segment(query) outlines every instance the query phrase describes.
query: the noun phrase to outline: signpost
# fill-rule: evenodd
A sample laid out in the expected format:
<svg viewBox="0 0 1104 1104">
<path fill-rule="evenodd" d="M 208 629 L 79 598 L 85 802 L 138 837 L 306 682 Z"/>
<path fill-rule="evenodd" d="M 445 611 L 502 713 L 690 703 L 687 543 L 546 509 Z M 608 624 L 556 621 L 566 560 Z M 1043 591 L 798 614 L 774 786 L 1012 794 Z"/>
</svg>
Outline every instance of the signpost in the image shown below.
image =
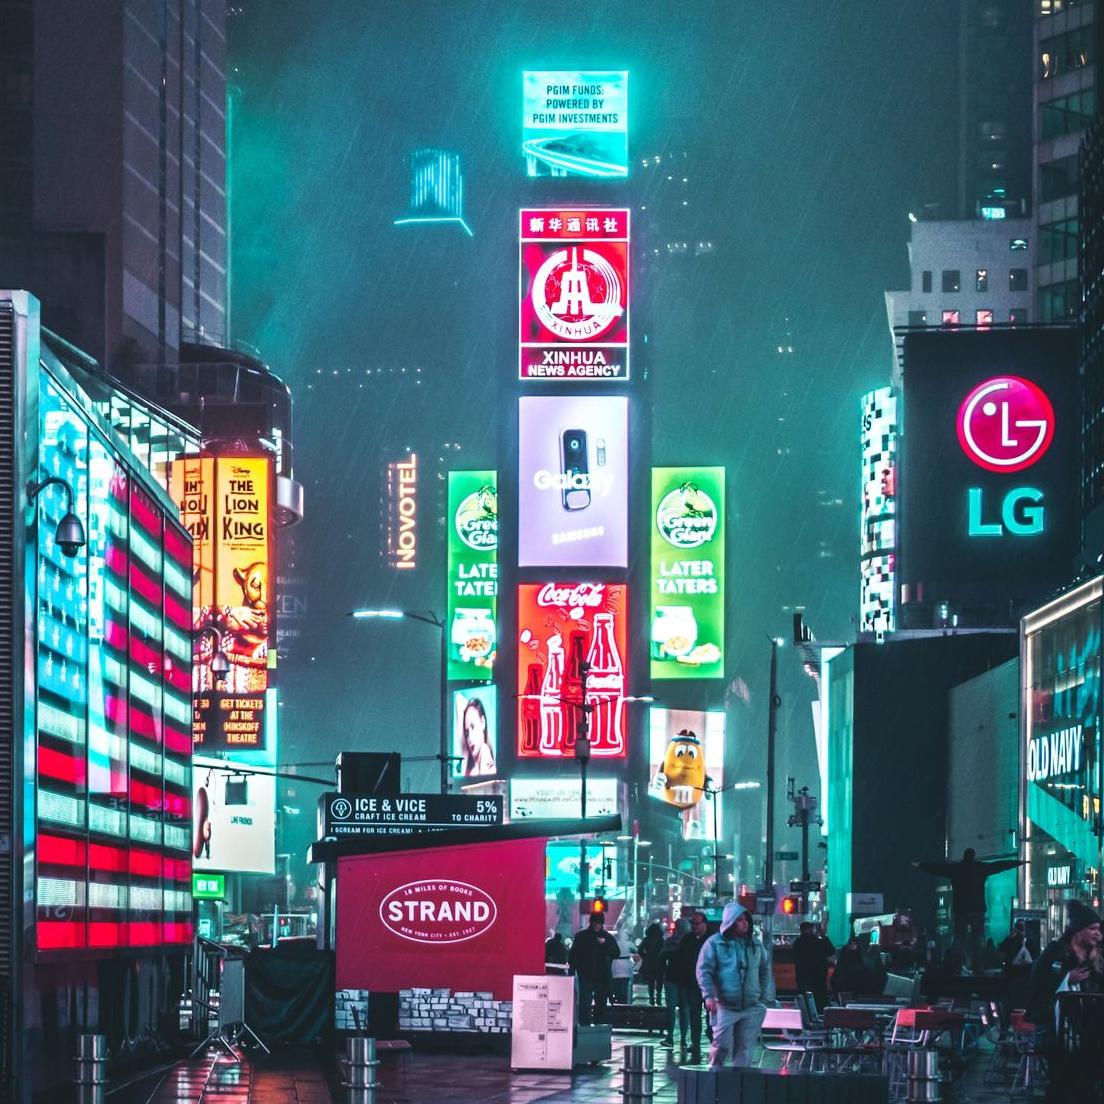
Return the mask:
<svg viewBox="0 0 1104 1104">
<path fill-rule="evenodd" d="M 502 825 L 504 817 L 504 802 L 501 796 L 478 796 L 446 794 L 414 794 L 357 796 L 328 792 L 321 797 L 324 820 L 324 837 L 370 836 L 408 834 L 423 830 L 439 830 L 469 827 L 488 827 Z"/>
</svg>

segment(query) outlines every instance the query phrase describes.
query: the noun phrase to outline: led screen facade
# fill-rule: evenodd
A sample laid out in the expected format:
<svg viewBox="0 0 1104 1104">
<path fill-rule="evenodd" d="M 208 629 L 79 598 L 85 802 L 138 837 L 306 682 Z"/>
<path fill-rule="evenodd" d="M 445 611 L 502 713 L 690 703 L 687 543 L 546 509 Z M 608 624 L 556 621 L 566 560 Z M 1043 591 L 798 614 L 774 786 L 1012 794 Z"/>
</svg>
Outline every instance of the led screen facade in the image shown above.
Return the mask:
<svg viewBox="0 0 1104 1104">
<path fill-rule="evenodd" d="M 528 177 L 576 177 L 624 179 L 628 174 L 628 73 L 624 71 L 524 71 L 523 76 L 523 112 L 522 145 Z"/>
<path fill-rule="evenodd" d="M 628 550 L 628 399 L 621 397 L 581 396 L 524 396 L 519 399 L 519 421 L 518 566 L 555 567 L 626 567 Z"/>
<path fill-rule="evenodd" d="M 896 627 L 896 583 L 897 417 L 897 401 L 892 388 L 884 387 L 867 392 L 862 399 L 861 459 L 862 463 L 860 632 L 891 633 Z"/>
<path fill-rule="evenodd" d="M 723 467 L 702 468 L 653 468 L 651 495 L 651 621 L 650 638 L 651 678 L 656 679 L 722 678 L 724 670 L 725 471 Z"/>
<path fill-rule="evenodd" d="M 194 818 L 192 844 L 193 866 L 198 871 L 271 874 L 275 872 L 275 820 L 276 780 L 274 772 L 255 767 L 245 769 L 217 759 L 201 758 L 196 756 L 193 767 L 193 802 Z"/>
<path fill-rule="evenodd" d="M 534 381 L 580 381 L 627 380 L 629 376 L 630 293 L 629 286 L 629 210 L 621 208 L 553 209 L 521 209 L 519 232 L 520 274 L 519 299 L 519 379 Z"/>
<path fill-rule="evenodd" d="M 520 585 L 517 592 L 518 628 L 518 723 L 517 754 L 521 759 L 571 757 L 585 719 L 593 759 L 624 758 L 627 752 L 625 703 L 628 626 L 628 588 L 623 584 L 579 582 L 552 582 Z M 588 663 L 584 710 L 582 663 Z"/>
<path fill-rule="evenodd" d="M 27 767 L 33 776 L 34 805 L 28 807 L 28 827 L 33 829 L 37 953 L 65 952 L 89 954 L 187 944 L 191 942 L 191 544 L 168 503 L 139 472 L 74 394 L 42 369 L 39 386 L 39 469 L 67 481 L 74 490 L 74 509 L 86 527 L 87 543 L 73 558 L 61 554 L 53 533 L 67 506 L 63 490 L 50 486 L 37 498 L 38 539 L 32 588 L 35 623 L 36 739 Z"/>
<path fill-rule="evenodd" d="M 194 456 L 173 462 L 169 490 L 194 541 L 193 596 L 193 737 L 195 746 L 205 751 L 264 749 L 265 696 L 269 685 L 269 646 L 272 604 L 274 483 L 270 456 Z M 220 677 L 211 665 L 219 653 L 227 659 L 228 671 Z"/>
<path fill-rule="evenodd" d="M 721 712 L 708 712 L 652 707 L 649 712 L 649 795 L 680 810 L 684 839 L 712 840 L 724 838 L 723 809 L 717 798 L 707 797 L 707 791 L 722 790 L 725 749 L 725 715 Z M 714 835 L 714 812 L 718 836 Z"/>
<path fill-rule="evenodd" d="M 1008 611 L 1047 594 L 1067 578 L 1078 540 L 1077 475 L 1080 430 L 1077 403 L 1077 336 L 1071 329 L 972 332 L 934 331 L 907 334 L 903 340 L 904 377 L 898 522 L 898 577 L 902 601 L 946 602 L 949 615 L 968 625 L 971 607 Z"/>
<path fill-rule="evenodd" d="M 497 472 L 489 470 L 476 471 L 450 471 L 448 477 L 447 589 L 448 675 L 449 680 L 490 681 L 497 645 L 496 628 L 498 577 L 497 553 L 498 539 Z"/>
<path fill-rule="evenodd" d="M 480 778 L 493 777 L 498 773 L 497 756 L 497 689 L 493 686 L 480 686 L 452 692 L 453 753 L 453 775 L 459 778 Z"/>
</svg>

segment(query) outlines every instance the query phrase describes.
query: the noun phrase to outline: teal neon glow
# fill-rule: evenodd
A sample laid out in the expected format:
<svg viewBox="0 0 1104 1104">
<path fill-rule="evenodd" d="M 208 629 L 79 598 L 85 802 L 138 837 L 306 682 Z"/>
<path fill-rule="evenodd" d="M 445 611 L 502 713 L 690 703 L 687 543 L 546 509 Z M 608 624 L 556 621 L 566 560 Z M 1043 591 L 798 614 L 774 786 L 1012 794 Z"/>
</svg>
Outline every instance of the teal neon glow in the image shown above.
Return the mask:
<svg viewBox="0 0 1104 1104">
<path fill-rule="evenodd" d="M 983 488 L 968 488 L 968 536 L 973 537 L 1001 537 L 1006 533 L 1015 536 L 1025 536 L 1038 535 L 1044 531 L 1045 511 L 1043 506 L 1044 492 L 1037 488 L 1024 486 L 1014 488 L 1007 493 L 1001 503 L 1001 521 L 984 521 Z"/>
<path fill-rule="evenodd" d="M 405 217 L 395 219 L 393 225 L 397 226 L 415 224 L 458 224 L 471 237 L 475 236 L 463 218 L 447 216 Z"/>
</svg>

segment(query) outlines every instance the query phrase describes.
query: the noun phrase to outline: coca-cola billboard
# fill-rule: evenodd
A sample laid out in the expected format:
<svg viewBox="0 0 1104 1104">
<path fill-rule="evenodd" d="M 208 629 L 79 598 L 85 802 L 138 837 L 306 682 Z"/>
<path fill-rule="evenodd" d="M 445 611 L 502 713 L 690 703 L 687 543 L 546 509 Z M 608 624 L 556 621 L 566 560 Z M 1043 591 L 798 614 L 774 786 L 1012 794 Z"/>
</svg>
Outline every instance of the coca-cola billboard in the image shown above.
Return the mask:
<svg viewBox="0 0 1104 1104">
<path fill-rule="evenodd" d="M 628 589 L 625 584 L 552 582 L 518 586 L 518 727 L 517 750 L 519 758 L 574 757 L 575 743 L 584 730 L 591 740 L 591 755 L 596 758 L 624 758 L 627 750 L 625 709 L 628 623 Z"/>
</svg>

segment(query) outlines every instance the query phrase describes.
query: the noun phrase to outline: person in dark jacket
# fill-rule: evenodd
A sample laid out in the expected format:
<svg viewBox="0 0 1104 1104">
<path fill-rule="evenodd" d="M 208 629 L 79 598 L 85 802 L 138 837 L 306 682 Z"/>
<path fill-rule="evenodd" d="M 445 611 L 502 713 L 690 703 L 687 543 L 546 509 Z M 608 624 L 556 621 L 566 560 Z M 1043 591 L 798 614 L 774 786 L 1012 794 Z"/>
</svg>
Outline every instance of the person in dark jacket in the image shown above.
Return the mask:
<svg viewBox="0 0 1104 1104">
<path fill-rule="evenodd" d="M 853 935 L 846 945 L 840 949 L 831 982 L 832 993 L 845 993 L 853 995 L 877 995 L 883 992 L 886 982 L 886 971 L 874 953 L 870 951 L 868 943 L 865 949 L 860 941 Z"/>
<path fill-rule="evenodd" d="M 800 924 L 800 933 L 793 945 L 797 990 L 802 993 L 807 992 L 812 993 L 820 1012 L 827 1006 L 828 981 L 827 974 L 830 961 L 836 950 L 819 926 L 807 921 Z"/>
<path fill-rule="evenodd" d="M 664 1045 L 674 1046 L 673 1032 L 677 1013 L 682 1051 L 686 1053 L 689 1022 L 689 1008 L 682 998 L 680 989 L 672 974 L 673 964 L 679 945 L 690 930 L 690 921 L 685 918 L 680 918 L 675 925 L 674 931 L 664 940 L 660 955 L 660 965 L 664 1005 L 667 1014 L 665 1034 L 663 1040 Z"/>
<path fill-rule="evenodd" d="M 637 950 L 641 960 L 639 974 L 640 979 L 648 984 L 649 1004 L 653 1006 L 660 1006 L 662 994 L 662 983 L 660 957 L 663 947 L 663 938 L 661 925 L 656 922 L 649 925 Z"/>
<path fill-rule="evenodd" d="M 545 943 L 545 965 L 566 965 L 568 961 L 568 950 L 561 932 L 555 932 Z"/>
<path fill-rule="evenodd" d="M 1058 995 L 1060 991 L 1104 993 L 1104 960 L 1101 919 L 1094 910 L 1074 899 L 1069 905 L 1067 926 L 1062 936 L 1047 945 L 1033 967 L 1029 983 L 1028 1018 L 1040 1029 L 1042 1049 L 1047 1056 L 1050 1078 L 1046 1099 L 1047 1104 L 1076 1104 L 1095 1100 L 1095 1060 L 1104 1040 L 1084 1040 L 1076 1051 L 1065 1046 L 1058 1030 Z"/>
<path fill-rule="evenodd" d="M 579 1008 L 579 1023 L 596 1023 L 601 1020 L 610 995 L 612 980 L 612 962 L 621 954 L 615 938 L 604 930 L 605 917 L 602 912 L 589 915 L 588 926 L 576 934 L 569 955 L 569 963 L 578 978 L 580 995 Z"/>
<path fill-rule="evenodd" d="M 703 999 L 696 975 L 697 962 L 702 948 L 709 936 L 707 917 L 701 911 L 692 913 L 690 920 L 690 932 L 683 938 L 671 960 L 670 975 L 679 988 L 679 998 L 687 1010 L 691 1048 L 688 1058 L 689 1063 L 701 1062 L 701 1046 Z M 687 1058 L 684 1047 L 683 1058 Z"/>
</svg>

